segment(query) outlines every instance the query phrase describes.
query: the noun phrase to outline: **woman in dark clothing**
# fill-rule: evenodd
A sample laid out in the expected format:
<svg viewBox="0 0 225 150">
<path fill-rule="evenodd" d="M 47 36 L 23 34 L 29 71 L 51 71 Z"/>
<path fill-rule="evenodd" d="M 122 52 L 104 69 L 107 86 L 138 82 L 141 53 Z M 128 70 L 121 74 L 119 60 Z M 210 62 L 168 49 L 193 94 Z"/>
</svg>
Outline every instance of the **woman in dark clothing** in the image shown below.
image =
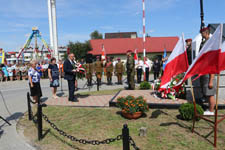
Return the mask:
<svg viewBox="0 0 225 150">
<path fill-rule="evenodd" d="M 48 70 L 48 74 L 50 82 L 50 87 L 52 87 L 53 98 L 58 98 L 57 94 L 56 96 L 57 87 L 59 87 L 59 71 L 58 67 L 56 63 L 56 59 L 54 58 L 51 59 L 51 64 L 49 64 Z"/>
</svg>

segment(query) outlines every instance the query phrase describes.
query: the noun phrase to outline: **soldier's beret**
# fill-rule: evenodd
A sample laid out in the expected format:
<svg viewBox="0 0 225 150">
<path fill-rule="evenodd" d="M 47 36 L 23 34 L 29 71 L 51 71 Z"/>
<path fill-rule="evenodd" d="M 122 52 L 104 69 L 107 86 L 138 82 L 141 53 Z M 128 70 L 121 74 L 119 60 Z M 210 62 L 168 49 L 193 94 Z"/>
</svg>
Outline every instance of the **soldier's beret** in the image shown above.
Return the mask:
<svg viewBox="0 0 225 150">
<path fill-rule="evenodd" d="M 95 57 L 98 58 L 100 58 L 100 56 Z"/>
<path fill-rule="evenodd" d="M 117 60 L 120 60 L 120 58 L 117 58 Z"/>
<path fill-rule="evenodd" d="M 192 41 L 191 37 L 190 39 L 186 39 L 185 42 L 192 42 Z"/>
<path fill-rule="evenodd" d="M 132 50 L 127 50 L 127 53 L 132 52 Z"/>
<path fill-rule="evenodd" d="M 210 29 L 207 27 L 205 27 L 201 29 L 200 32 L 201 33 L 207 30 L 209 31 Z"/>
</svg>

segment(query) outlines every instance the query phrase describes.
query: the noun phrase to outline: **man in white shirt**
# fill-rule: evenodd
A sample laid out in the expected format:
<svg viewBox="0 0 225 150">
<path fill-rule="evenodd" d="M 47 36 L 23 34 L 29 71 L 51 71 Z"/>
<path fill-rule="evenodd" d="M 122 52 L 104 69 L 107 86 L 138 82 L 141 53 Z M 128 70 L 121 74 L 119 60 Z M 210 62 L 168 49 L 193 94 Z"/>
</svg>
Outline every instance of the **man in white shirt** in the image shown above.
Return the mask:
<svg viewBox="0 0 225 150">
<path fill-rule="evenodd" d="M 142 61 L 140 55 L 138 58 L 138 62 L 136 66 L 137 74 L 137 83 L 141 83 L 143 68 L 144 68 L 144 64 L 143 59 Z"/>
<path fill-rule="evenodd" d="M 152 65 L 152 61 L 147 57 L 146 56 L 145 65 L 144 63 L 145 75 L 146 75 L 145 78 L 148 83 L 149 80 L 149 73 L 151 70 Z"/>
</svg>

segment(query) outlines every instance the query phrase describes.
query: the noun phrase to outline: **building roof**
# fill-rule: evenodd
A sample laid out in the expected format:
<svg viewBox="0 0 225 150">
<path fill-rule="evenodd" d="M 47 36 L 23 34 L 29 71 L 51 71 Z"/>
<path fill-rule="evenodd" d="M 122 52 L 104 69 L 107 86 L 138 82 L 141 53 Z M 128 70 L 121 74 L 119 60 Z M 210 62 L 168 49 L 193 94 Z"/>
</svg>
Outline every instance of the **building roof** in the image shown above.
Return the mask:
<svg viewBox="0 0 225 150">
<path fill-rule="evenodd" d="M 143 39 L 141 38 L 137 38 L 133 39 L 129 38 L 119 38 L 115 39 L 100 39 L 90 40 L 90 43 L 92 47 L 92 50 L 88 53 L 92 53 L 94 55 L 101 55 L 102 51 L 102 43 L 104 46 L 106 55 L 107 54 L 126 54 L 127 50 L 133 50 L 133 52 L 136 48 L 138 53 L 142 53 L 143 51 Z M 150 53 L 150 52 L 154 53 L 159 52 L 164 52 L 165 47 L 167 51 L 168 52 L 172 52 L 179 38 L 177 37 L 146 37 L 146 43 L 145 45 L 146 49 L 146 53 Z"/>
<path fill-rule="evenodd" d="M 130 38 L 134 35 L 136 38 L 137 36 L 137 32 L 118 32 L 116 33 L 105 33 L 105 39 L 118 38 Z"/>
</svg>

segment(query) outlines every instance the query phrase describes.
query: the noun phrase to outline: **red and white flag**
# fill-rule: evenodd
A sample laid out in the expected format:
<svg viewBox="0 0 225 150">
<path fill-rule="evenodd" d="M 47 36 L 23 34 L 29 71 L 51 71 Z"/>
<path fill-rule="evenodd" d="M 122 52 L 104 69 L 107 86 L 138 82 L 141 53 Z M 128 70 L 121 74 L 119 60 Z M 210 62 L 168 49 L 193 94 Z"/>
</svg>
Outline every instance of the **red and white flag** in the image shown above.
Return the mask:
<svg viewBox="0 0 225 150">
<path fill-rule="evenodd" d="M 221 71 L 225 70 L 225 40 L 222 45 L 221 52 L 219 60 L 220 60 L 220 66 L 219 67 L 220 71 Z"/>
<path fill-rule="evenodd" d="M 185 50 L 185 46 L 184 37 L 185 36 L 180 37 L 178 42 L 175 47 L 168 59 L 165 68 L 163 75 L 161 78 L 161 82 L 160 87 L 162 89 L 166 89 L 170 83 L 173 77 L 174 77 L 179 74 L 187 71 L 188 67 L 189 67 L 187 58 L 187 54 Z"/>
<path fill-rule="evenodd" d="M 102 52 L 101 59 L 104 60 L 106 59 L 105 49 L 103 43 L 102 46 Z"/>
<path fill-rule="evenodd" d="M 134 59 L 136 65 L 138 62 L 138 58 L 137 49 L 135 49 L 134 52 Z"/>
<path fill-rule="evenodd" d="M 222 33 L 223 25 L 221 24 L 222 25 L 218 26 L 216 30 L 212 36 L 204 45 L 198 55 L 195 59 L 192 64 L 188 69 L 182 81 L 178 85 L 178 87 L 189 78 L 195 75 L 199 75 L 198 76 L 197 78 L 203 75 L 208 74 L 219 74 L 223 67 L 224 68 L 225 68 L 224 64 L 225 60 L 225 53 L 223 56 L 221 52 L 222 37 Z"/>
</svg>

